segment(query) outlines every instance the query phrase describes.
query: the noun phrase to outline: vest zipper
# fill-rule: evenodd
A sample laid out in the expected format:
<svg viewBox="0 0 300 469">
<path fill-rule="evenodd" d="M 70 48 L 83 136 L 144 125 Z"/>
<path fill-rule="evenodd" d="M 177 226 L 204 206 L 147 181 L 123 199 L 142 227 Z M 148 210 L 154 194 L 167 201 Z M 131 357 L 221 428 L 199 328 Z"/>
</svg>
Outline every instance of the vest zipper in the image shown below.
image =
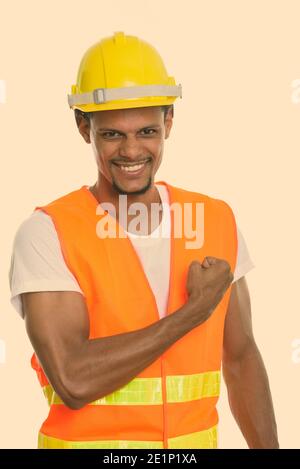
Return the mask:
<svg viewBox="0 0 300 469">
<path fill-rule="evenodd" d="M 161 365 L 162 387 L 163 409 L 163 445 L 164 449 L 168 449 L 168 417 L 167 396 L 166 381 L 165 364 L 164 360 L 165 354 L 161 355 Z M 172 279 L 174 256 L 174 224 L 173 213 L 170 209 L 170 256 L 169 283 L 169 287 L 167 304 L 166 317 L 170 312 L 170 303 L 171 293 Z M 165 184 L 168 194 L 168 202 L 170 207 L 173 201 L 172 196 L 169 185 Z"/>
<path fill-rule="evenodd" d="M 166 385 L 166 380 L 164 366 L 164 359 L 162 355 L 161 360 L 161 367 L 162 385 L 162 389 L 163 409 L 163 445 L 164 449 L 168 449 L 168 427 L 167 410 L 167 406 Z"/>
</svg>

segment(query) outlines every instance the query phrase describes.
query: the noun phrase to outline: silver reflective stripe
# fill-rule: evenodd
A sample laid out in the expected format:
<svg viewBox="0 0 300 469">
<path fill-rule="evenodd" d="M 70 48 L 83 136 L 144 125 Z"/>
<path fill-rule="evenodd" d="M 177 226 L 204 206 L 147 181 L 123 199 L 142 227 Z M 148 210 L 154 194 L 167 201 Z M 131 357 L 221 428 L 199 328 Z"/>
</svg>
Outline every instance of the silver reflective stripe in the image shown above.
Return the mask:
<svg viewBox="0 0 300 469">
<path fill-rule="evenodd" d="M 68 100 L 69 106 L 94 103 L 95 104 L 101 104 L 110 101 L 124 99 L 148 97 L 159 97 L 163 96 L 174 97 L 182 96 L 182 88 L 180 84 L 178 85 L 155 85 L 133 86 L 118 88 L 100 88 L 93 90 L 95 91 L 80 94 L 68 95 Z"/>
</svg>

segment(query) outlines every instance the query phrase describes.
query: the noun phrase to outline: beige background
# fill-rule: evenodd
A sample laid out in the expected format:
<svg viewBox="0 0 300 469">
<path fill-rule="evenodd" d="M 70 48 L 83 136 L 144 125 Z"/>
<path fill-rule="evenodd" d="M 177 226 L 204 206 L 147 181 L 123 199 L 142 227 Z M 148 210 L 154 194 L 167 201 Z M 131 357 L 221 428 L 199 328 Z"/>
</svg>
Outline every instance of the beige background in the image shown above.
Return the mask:
<svg viewBox="0 0 300 469">
<path fill-rule="evenodd" d="M 7 277 L 12 240 L 17 227 L 36 205 L 45 203 L 83 184 L 95 182 L 96 170 L 90 146 L 85 144 L 76 130 L 73 114 L 67 107 L 66 96 L 75 78 L 79 61 L 86 48 L 101 38 L 119 30 L 142 37 L 157 47 L 164 59 L 169 72 L 183 85 L 183 99 L 176 103 L 174 125 L 170 139 L 166 143 L 164 161 L 156 177 L 176 185 L 224 199 L 232 206 L 256 267 L 247 277 L 252 300 L 254 331 L 268 370 L 278 423 L 281 446 L 287 448 L 300 448 L 299 421 L 300 364 L 292 361 L 292 340 L 300 338 L 299 271 L 300 258 L 299 249 L 300 226 L 298 221 L 299 185 L 299 149 L 300 97 L 299 88 L 293 91 L 292 82 L 300 78 L 300 2 L 288 0 L 188 0 L 184 2 L 165 0 L 62 1 L 0 1 L 0 79 L 6 83 L 6 103 L 0 103 L 1 203 L 1 254 L 0 337 L 6 344 L 6 362 L 0 365 L 0 448 L 35 447 L 38 429 L 47 412 L 47 407 L 29 363 L 31 348 L 22 321 L 10 305 Z M 220 418 L 220 445 L 224 448 L 247 446 L 230 413 L 224 383 L 219 408 Z"/>
</svg>

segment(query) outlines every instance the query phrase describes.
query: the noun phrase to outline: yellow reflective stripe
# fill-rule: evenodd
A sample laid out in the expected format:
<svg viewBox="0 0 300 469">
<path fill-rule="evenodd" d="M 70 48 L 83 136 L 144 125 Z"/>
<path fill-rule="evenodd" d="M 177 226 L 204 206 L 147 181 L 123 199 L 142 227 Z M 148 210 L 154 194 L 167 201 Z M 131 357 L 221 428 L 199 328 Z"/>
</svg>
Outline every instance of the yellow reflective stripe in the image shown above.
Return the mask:
<svg viewBox="0 0 300 469">
<path fill-rule="evenodd" d="M 166 376 L 167 402 L 171 403 L 180 402 L 186 402 L 203 398 L 219 396 L 220 392 L 220 371 L 214 371 L 198 374 L 188 375 Z"/>
<path fill-rule="evenodd" d="M 163 449 L 163 441 L 144 441 L 122 440 L 71 441 L 58 439 L 39 433 L 38 442 L 38 448 L 43 449 Z M 168 439 L 168 449 L 212 449 L 217 448 L 217 425 L 209 429 Z"/>
<path fill-rule="evenodd" d="M 153 405 L 162 404 L 161 378 L 136 378 L 118 390 L 104 397 L 91 402 L 89 405 Z M 43 388 L 44 392 L 49 404 L 63 404 L 62 400 L 55 392 L 52 387 L 49 385 Z"/>
<path fill-rule="evenodd" d="M 91 403 L 93 405 L 143 405 L 162 404 L 163 400 L 162 399 L 161 378 L 136 378 L 120 389 Z"/>
<path fill-rule="evenodd" d="M 168 439 L 168 448 L 171 449 L 213 449 L 217 448 L 217 425 L 207 430 L 202 431 L 184 435 Z"/>
<path fill-rule="evenodd" d="M 55 393 L 51 385 L 47 385 L 42 388 L 45 397 L 48 402 L 49 406 L 53 403 L 52 400 Z"/>
<path fill-rule="evenodd" d="M 118 440 L 84 441 L 71 441 L 63 440 L 55 438 L 39 433 L 38 442 L 38 448 L 43 449 L 163 449 L 163 441 L 148 441 Z"/>
<path fill-rule="evenodd" d="M 214 397 L 220 395 L 220 371 L 213 371 L 204 373 L 188 375 L 166 376 L 167 402 L 172 403 L 187 402 L 208 397 Z M 162 382 L 161 378 L 136 378 L 118 390 L 110 394 L 92 402 L 88 405 L 155 405 L 162 404 Z M 48 401 L 49 405 L 56 404 L 63 404 L 62 400 L 53 389 L 51 385 L 47 385 L 43 389 L 45 396 Z"/>
</svg>

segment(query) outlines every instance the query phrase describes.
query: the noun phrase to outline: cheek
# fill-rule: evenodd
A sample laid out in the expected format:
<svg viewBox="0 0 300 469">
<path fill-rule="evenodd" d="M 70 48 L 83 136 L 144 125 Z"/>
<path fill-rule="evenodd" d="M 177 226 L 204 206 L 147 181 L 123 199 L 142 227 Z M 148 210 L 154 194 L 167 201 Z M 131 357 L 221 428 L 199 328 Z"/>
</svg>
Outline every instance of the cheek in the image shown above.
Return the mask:
<svg viewBox="0 0 300 469">
<path fill-rule="evenodd" d="M 92 138 L 91 141 L 91 145 L 95 158 L 97 158 L 97 153 L 98 153 L 97 149 L 97 145 L 96 145 L 94 140 Z"/>
<path fill-rule="evenodd" d="M 93 151 L 97 164 L 102 167 L 107 165 L 109 160 L 113 157 L 116 150 L 114 145 L 101 144 L 101 146 L 98 141 L 93 141 L 92 144 Z"/>
<path fill-rule="evenodd" d="M 163 154 L 164 146 L 164 142 L 162 139 L 156 146 L 156 161 L 159 162 L 161 161 Z"/>
<path fill-rule="evenodd" d="M 160 166 L 162 158 L 162 147 L 161 142 L 157 142 L 150 148 L 148 145 L 148 153 L 150 153 L 153 158 L 152 167 L 152 172 L 156 173 L 156 172 Z"/>
<path fill-rule="evenodd" d="M 144 153 L 147 154 L 147 153 L 153 156 L 156 160 L 161 158 L 161 156 L 163 149 L 163 141 L 159 139 L 160 140 L 153 141 L 148 143 L 148 145 L 147 145 Z"/>
</svg>

